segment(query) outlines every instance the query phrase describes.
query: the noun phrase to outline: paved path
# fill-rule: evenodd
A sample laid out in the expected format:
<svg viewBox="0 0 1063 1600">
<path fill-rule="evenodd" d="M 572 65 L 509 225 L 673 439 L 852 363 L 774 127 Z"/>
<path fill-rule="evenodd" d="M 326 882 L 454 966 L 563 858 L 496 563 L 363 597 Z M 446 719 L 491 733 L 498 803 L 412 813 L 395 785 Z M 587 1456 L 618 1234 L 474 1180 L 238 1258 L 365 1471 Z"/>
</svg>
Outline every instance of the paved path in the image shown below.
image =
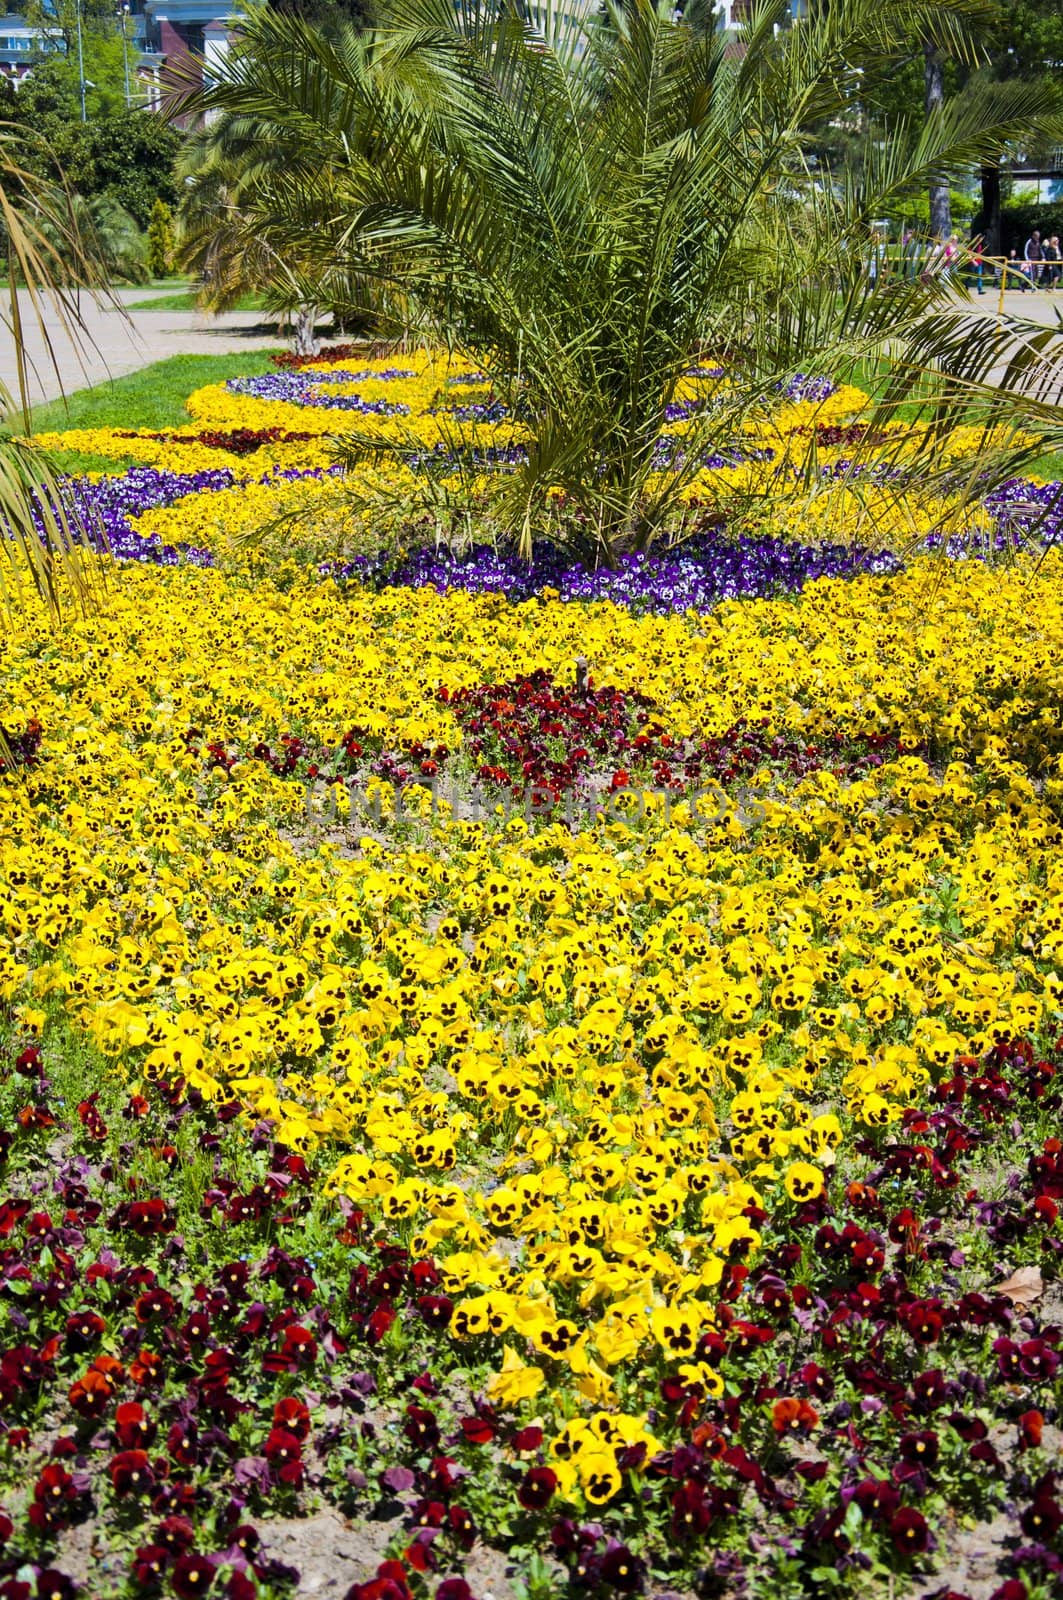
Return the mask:
<svg viewBox="0 0 1063 1600">
<path fill-rule="evenodd" d="M 230 312 L 211 318 L 197 312 L 137 311 L 127 313 L 93 304 L 86 295 L 82 297 L 82 315 L 87 329 L 80 350 L 73 345 L 50 307 L 45 320 L 63 378 L 60 384 L 27 298 L 20 295 L 31 367 L 30 398 L 34 404 L 92 385 L 139 370 L 151 362 L 176 354 L 220 354 L 276 347 L 283 342 L 274 333 L 262 331 L 260 312 Z M 5 325 L 0 324 L 0 381 L 14 393 L 17 383 L 14 342 Z M 125 303 L 149 297 L 152 291 L 141 288 L 120 290 L 117 297 Z"/>
<path fill-rule="evenodd" d="M 1005 314 L 1039 323 L 1047 327 L 1056 327 L 1063 312 L 1063 289 L 1050 292 L 1008 290 L 1004 298 Z M 1051 380 L 1046 389 L 1036 383 L 1040 400 L 1063 406 L 1063 369 L 1058 351 L 1054 362 L 1046 366 L 1046 378 L 1051 372 Z M 992 337 L 992 329 L 998 320 L 1000 301 L 999 290 L 988 287 L 984 296 L 973 295 L 972 303 L 987 319 L 987 336 Z M 993 366 L 988 375 L 989 381 L 997 383 L 1003 382 L 1006 370 L 1005 362 L 999 362 Z M 1035 380 L 1037 375 L 1034 371 L 1030 377 Z M 1063 326 L 1059 337 L 1063 341 Z M 1054 363 L 1055 372 L 1050 371 Z"/>
</svg>

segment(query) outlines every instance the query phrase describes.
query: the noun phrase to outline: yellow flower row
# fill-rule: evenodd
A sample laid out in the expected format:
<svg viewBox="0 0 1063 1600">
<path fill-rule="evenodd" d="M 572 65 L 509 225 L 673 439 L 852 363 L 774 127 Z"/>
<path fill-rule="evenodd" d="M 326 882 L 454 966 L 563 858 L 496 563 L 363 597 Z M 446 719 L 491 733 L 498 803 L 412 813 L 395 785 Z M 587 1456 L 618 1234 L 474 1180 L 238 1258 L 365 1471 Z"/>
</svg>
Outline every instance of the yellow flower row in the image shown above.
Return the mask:
<svg viewBox="0 0 1063 1600">
<path fill-rule="evenodd" d="M 125 571 L 108 615 L 69 619 L 57 638 L 45 613 L 29 615 L 0 640 L 0 723 L 13 732 L 34 716 L 44 729 L 40 765 L 0 781 L 0 993 L 34 1026 L 58 1004 L 132 1082 L 178 1074 L 210 1098 L 235 1093 L 297 1147 L 325 1139 L 336 1148 L 333 1184 L 396 1235 L 436 1257 L 457 1307 L 451 1335 L 492 1353 L 499 1402 L 554 1407 L 565 1492 L 600 1502 L 619 1481 L 602 1413 L 645 1437 L 645 1369 L 691 1365 L 726 1261 L 759 1245 L 749 1206 L 814 1195 L 844 1139 L 896 1118 L 960 1052 L 1057 1022 L 1063 1012 L 1063 745 L 1063 558 L 1053 553 L 1037 569 L 917 565 L 902 578 L 818 582 L 798 601 L 729 603 L 710 616 L 636 617 L 605 603 L 584 607 L 422 591 L 344 592 L 283 572 L 256 587 L 217 571 Z M 615 802 L 610 816 L 584 826 L 470 823 L 410 800 L 399 818 L 386 784 L 359 793 L 274 775 L 254 750 L 291 734 L 327 753 L 354 727 L 369 748 L 444 747 L 467 774 L 461 730 L 439 693 L 543 669 L 567 683 L 583 655 L 599 683 L 650 695 L 673 738 L 721 735 L 741 718 L 816 739 L 896 729 L 914 749 L 851 781 L 824 770 L 800 781 L 765 769 L 745 799 L 723 791 L 685 804 Z M 233 763 L 211 762 L 214 741 Z"/>
</svg>

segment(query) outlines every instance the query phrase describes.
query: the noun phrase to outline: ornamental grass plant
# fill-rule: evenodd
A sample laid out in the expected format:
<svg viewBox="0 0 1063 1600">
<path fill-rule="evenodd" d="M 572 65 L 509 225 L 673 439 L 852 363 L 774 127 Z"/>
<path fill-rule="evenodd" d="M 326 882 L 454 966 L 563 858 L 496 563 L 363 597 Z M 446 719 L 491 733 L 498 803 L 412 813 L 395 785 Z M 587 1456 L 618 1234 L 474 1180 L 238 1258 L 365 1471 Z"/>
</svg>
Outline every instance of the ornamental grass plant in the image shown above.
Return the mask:
<svg viewBox="0 0 1063 1600">
<path fill-rule="evenodd" d="M 854 64 L 877 70 L 914 29 L 971 51 L 965 32 L 982 14 L 967 0 L 932 6 L 905 0 L 840 0 L 785 28 L 783 0 L 754 7 L 736 60 L 718 31 L 701 31 L 644 0 L 595 21 L 556 7 L 493 7 L 436 0 L 394 0 L 371 33 L 324 36 L 287 12 L 256 10 L 217 83 L 187 106 L 211 113 L 205 141 L 241 180 L 215 240 L 219 283 L 240 261 L 274 257 L 305 305 L 338 303 L 354 283 L 376 285 L 378 323 L 430 346 L 467 351 L 529 435 L 525 459 L 502 487 L 497 511 L 526 556 L 546 530 L 558 493 L 573 510 L 561 531 L 576 555 L 606 566 L 674 531 L 677 507 L 702 460 L 778 399 L 796 372 L 835 376 L 888 356 L 890 379 L 873 412 L 875 430 L 914 402 L 926 426 L 897 497 L 932 486 L 942 498 L 971 499 L 976 488 L 940 450 L 960 421 L 980 430 L 979 477 L 1003 481 L 1034 454 L 1056 447 L 1059 334 L 1009 314 L 991 321 L 942 273 L 870 276 L 865 267 L 875 218 L 941 171 L 991 158 L 1013 140 L 1058 124 L 1058 110 L 1047 91 L 1014 84 L 988 98 L 971 89 L 917 127 L 870 128 L 859 178 L 810 169 L 803 150 L 809 125 L 847 114 Z M 699 361 L 725 365 L 731 380 L 692 418 L 688 447 L 662 462 L 658 441 L 688 373 Z M 343 460 L 417 455 L 421 442 L 396 428 L 385 443 L 373 430 L 345 430 Z M 811 483 L 819 471 L 812 441 L 794 461 Z M 857 444 L 848 471 L 857 495 L 865 450 Z"/>
</svg>

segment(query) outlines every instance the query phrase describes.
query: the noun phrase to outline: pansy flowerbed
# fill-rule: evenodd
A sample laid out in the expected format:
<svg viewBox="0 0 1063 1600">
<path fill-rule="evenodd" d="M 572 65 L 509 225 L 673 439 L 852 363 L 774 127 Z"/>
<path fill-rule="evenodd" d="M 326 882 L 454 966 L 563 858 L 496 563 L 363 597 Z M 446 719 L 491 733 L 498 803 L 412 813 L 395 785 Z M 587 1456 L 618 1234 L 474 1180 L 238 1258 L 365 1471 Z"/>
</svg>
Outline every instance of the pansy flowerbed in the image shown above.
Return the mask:
<svg viewBox="0 0 1063 1600">
<path fill-rule="evenodd" d="M 713 515 L 690 545 L 598 575 L 545 550 L 530 569 L 496 548 L 255 552 L 238 535 L 288 503 L 335 510 L 326 439 L 343 426 L 419 429 L 434 453 L 450 407 L 499 469 L 523 439 L 471 373 L 342 355 L 330 368 L 293 368 L 191 396 L 189 429 L 113 443 L 142 467 L 70 485 L 100 512 L 120 565 L 95 613 L 25 611 L 0 643 L 0 1597 L 332 1596 L 360 1600 L 839 1595 L 1046 1600 L 1063 1586 L 1063 555 L 1053 548 L 1008 564 L 861 547 L 824 525 L 732 537 Z M 803 378 L 784 402 L 784 426 L 835 428 L 822 447 L 845 451 L 861 398 Z M 705 467 L 711 474 L 767 471 L 748 439 L 749 460 Z M 100 433 L 63 446 L 109 453 Z"/>
</svg>

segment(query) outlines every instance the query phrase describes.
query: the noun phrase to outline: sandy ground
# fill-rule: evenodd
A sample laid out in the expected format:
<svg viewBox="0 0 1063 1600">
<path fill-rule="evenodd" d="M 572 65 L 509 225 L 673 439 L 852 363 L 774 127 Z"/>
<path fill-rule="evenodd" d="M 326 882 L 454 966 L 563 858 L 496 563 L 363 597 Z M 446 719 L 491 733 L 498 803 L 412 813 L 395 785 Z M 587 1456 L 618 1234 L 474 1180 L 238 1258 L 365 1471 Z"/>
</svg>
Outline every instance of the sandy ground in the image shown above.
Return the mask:
<svg viewBox="0 0 1063 1600">
<path fill-rule="evenodd" d="M 53 368 L 46 341 L 36 324 L 28 298 L 20 294 L 30 368 L 30 401 L 35 404 L 136 371 L 159 359 L 178 354 L 221 354 L 279 346 L 277 335 L 261 329 L 261 315 L 256 312 L 232 312 L 211 318 L 197 312 L 137 311 L 124 315 L 120 310 L 94 304 L 83 295 L 80 309 L 86 328 L 79 345 L 75 345 L 62 328 L 61 320 L 50 307 L 46 313 L 46 324 L 63 382 Z M 14 341 L 6 327 L 0 324 L 0 381 L 14 394 L 18 383 Z M 137 289 L 118 291 L 119 298 L 126 304 L 151 297 L 152 290 Z"/>
</svg>

